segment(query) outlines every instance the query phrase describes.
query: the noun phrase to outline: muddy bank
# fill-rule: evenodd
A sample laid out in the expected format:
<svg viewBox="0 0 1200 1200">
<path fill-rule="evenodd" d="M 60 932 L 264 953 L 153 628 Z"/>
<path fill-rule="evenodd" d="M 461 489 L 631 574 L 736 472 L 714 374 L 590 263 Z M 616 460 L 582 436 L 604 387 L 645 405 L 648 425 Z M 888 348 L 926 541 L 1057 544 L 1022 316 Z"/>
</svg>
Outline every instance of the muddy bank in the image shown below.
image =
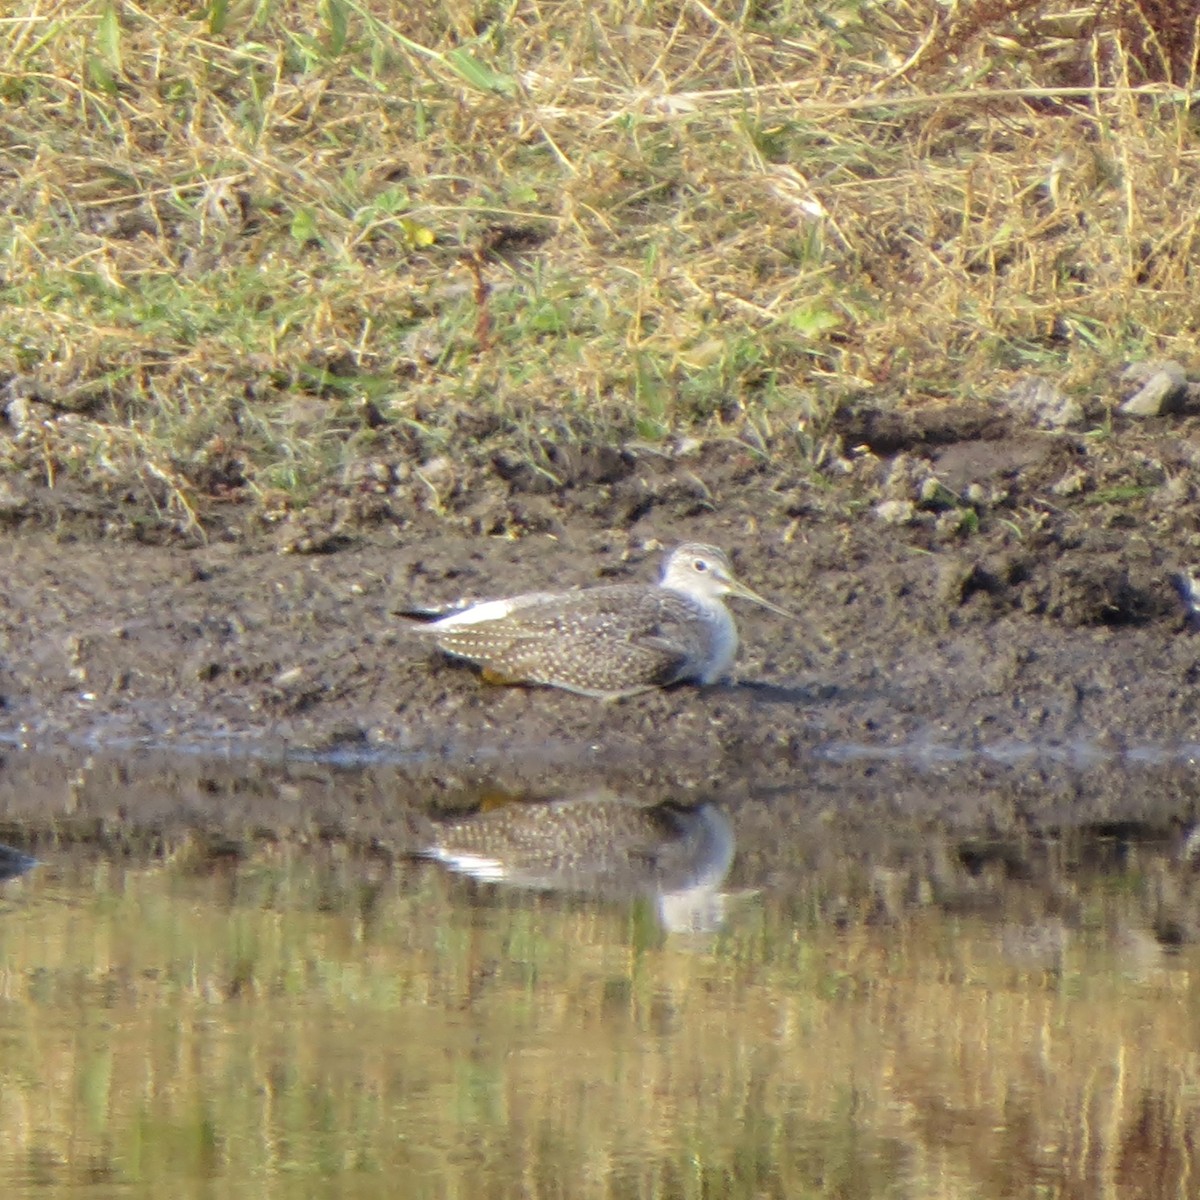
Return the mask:
<svg viewBox="0 0 1200 1200">
<path fill-rule="evenodd" d="M 916 763 L 811 760 L 801 788 L 742 771 L 713 788 L 657 787 L 626 765 L 607 772 L 571 772 L 527 765 L 524 770 L 431 760 L 398 764 L 334 764 L 269 756 L 220 758 L 169 751 L 34 752 L 6 748 L 0 756 L 0 840 L 30 845 L 84 842 L 143 850 L 193 836 L 248 846 L 258 841 L 337 842 L 395 857 L 410 854 L 428 841 L 430 822 L 514 800 L 529 801 L 594 794 L 626 795 L 643 804 L 715 802 L 734 815 L 740 842 L 762 856 L 796 864 L 810 848 L 844 843 L 848 850 L 919 843 L 935 829 L 959 837 L 1019 841 L 1028 836 L 1098 834 L 1160 840 L 1188 831 L 1200 816 L 1200 783 L 1178 766 L 1142 767 L 1132 781 L 1127 767 L 1040 762 L 1015 770 L 977 761 L 936 770 Z"/>
<path fill-rule="evenodd" d="M 821 761 L 911 762 L 930 772 L 966 763 L 1019 772 L 1056 762 L 1118 770 L 1143 763 L 1185 771 L 1196 755 L 1200 649 L 1171 579 L 1200 559 L 1200 523 L 1191 463 L 1200 445 L 1196 418 L 1176 418 L 1104 438 L 971 423 L 888 434 L 887 454 L 865 450 L 822 474 L 721 443 L 664 453 L 584 457 L 552 487 L 503 463 L 461 485 L 454 505 L 434 513 L 396 497 L 367 515 L 342 496 L 306 514 L 307 530 L 215 524 L 203 545 L 149 545 L 98 535 L 94 517 L 13 522 L 0 542 L 0 735 L 16 746 L 151 746 L 212 754 L 242 750 L 450 765 L 516 788 L 605 782 L 655 791 L 807 790 Z M 726 546 L 751 586 L 802 615 L 795 624 L 750 607 L 737 610 L 744 642 L 735 683 L 706 689 L 682 688 L 607 704 L 555 691 L 489 687 L 429 651 L 394 615 L 404 605 L 657 576 L 662 547 L 693 537 Z"/>
</svg>

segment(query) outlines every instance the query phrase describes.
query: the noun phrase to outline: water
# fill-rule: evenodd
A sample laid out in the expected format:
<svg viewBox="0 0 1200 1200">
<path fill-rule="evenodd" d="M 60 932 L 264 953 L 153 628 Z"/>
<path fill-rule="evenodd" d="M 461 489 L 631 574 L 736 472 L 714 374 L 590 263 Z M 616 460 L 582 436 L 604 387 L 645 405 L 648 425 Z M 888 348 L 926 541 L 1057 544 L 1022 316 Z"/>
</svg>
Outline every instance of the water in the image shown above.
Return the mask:
<svg viewBox="0 0 1200 1200">
<path fill-rule="evenodd" d="M 1191 1196 L 1200 1142 L 1200 910 L 1188 824 L 1121 815 L 1051 832 L 999 828 L 970 819 L 960 831 L 943 811 L 962 780 L 927 776 L 928 809 L 916 822 L 858 822 L 852 795 L 773 796 L 766 790 L 698 808 L 671 802 L 640 824 L 617 804 L 607 839 L 568 805 L 550 833 L 507 795 L 481 795 L 458 778 L 403 788 L 400 778 L 310 765 L 24 761 L 11 756 L 0 770 L 0 838 L 32 853 L 41 865 L 0 884 L 0 1186 L 3 1196 L 864 1197 Z M 1131 806 L 1145 808 L 1146 793 L 1127 778 Z M 685 893 L 684 920 L 662 898 Z M 995 784 L 1012 804 L 1020 779 Z M 510 810 L 522 817 L 498 840 Z"/>
</svg>

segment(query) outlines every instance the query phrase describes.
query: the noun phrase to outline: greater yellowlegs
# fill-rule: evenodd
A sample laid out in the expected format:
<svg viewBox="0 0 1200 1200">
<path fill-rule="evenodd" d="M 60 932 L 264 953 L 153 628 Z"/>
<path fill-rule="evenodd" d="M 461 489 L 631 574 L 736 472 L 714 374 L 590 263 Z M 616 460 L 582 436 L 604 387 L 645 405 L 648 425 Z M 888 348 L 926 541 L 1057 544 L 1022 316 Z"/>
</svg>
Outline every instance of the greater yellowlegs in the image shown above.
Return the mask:
<svg viewBox="0 0 1200 1200">
<path fill-rule="evenodd" d="M 685 543 L 669 553 L 658 586 L 629 583 L 562 592 L 539 592 L 483 602 L 442 617 L 423 627 L 445 653 L 476 663 L 488 682 L 550 685 L 584 695 L 610 699 L 686 681 L 709 685 L 725 675 L 739 647 L 736 624 L 721 598 L 727 595 L 744 598 L 785 617 L 793 615 L 763 598 L 737 579 L 725 553 L 709 544 Z"/>
</svg>

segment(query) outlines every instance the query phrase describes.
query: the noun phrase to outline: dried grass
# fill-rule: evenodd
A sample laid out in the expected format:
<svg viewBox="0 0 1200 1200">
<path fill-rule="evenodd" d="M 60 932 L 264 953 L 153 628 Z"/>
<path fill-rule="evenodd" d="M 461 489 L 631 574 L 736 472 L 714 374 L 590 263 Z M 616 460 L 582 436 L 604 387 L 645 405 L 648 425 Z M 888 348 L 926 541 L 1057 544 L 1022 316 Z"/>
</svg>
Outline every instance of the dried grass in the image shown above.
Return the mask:
<svg viewBox="0 0 1200 1200">
<path fill-rule="evenodd" d="M 48 480 L 144 491 L 156 510 L 185 526 L 211 500 L 305 502 L 360 458 L 488 453 L 461 431 L 525 447 L 544 436 L 657 439 L 712 428 L 813 458 L 837 407 L 863 396 L 898 405 L 999 390 L 1014 372 L 1052 370 L 1066 388 L 1089 391 L 1128 357 L 1191 354 L 1200 314 L 1194 303 L 1200 157 L 1189 97 L 1196 87 L 1197 23 L 1165 0 L 1098 0 L 1064 9 L 1046 0 L 710 3 L 605 0 L 589 9 L 525 0 L 400 7 L 377 0 L 328 0 L 319 6 L 268 0 L 190 5 L 43 0 L 0 22 L 4 271 L 0 376 L 19 403 L 0 461 Z"/>
</svg>

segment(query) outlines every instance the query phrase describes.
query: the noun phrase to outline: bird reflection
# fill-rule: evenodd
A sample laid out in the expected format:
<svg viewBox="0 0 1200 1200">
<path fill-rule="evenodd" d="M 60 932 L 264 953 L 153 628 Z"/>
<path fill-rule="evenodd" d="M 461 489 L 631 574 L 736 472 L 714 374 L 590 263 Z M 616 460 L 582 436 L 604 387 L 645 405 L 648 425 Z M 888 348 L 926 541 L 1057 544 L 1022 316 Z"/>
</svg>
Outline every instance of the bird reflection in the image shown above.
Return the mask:
<svg viewBox="0 0 1200 1200">
<path fill-rule="evenodd" d="M 514 802 L 469 816 L 438 823 L 422 854 L 476 879 L 536 890 L 571 892 L 611 899 L 652 898 L 662 926 L 670 932 L 709 932 L 721 925 L 726 897 L 718 889 L 732 862 L 735 840 L 729 820 L 714 805 L 648 804 L 604 793 L 551 802 Z"/>
<path fill-rule="evenodd" d="M 7 845 L 0 844 L 0 883 L 26 873 L 38 864 L 37 860 Z"/>
</svg>

